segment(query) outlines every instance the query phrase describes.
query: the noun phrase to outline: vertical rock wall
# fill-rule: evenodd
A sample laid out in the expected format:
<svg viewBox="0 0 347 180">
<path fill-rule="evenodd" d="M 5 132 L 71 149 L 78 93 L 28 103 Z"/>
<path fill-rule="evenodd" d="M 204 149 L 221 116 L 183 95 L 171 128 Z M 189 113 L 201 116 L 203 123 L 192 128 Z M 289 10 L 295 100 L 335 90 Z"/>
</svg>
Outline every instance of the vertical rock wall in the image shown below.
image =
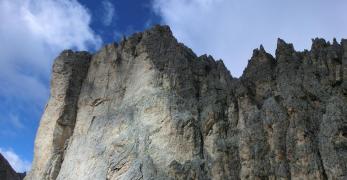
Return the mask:
<svg viewBox="0 0 347 180">
<path fill-rule="evenodd" d="M 34 160 L 31 172 L 27 175 L 26 179 L 56 179 L 57 176 L 60 170 L 61 165 L 64 159 L 64 154 L 71 136 L 73 133 L 76 121 L 77 103 L 82 83 L 85 78 L 88 69 L 91 56 L 88 52 L 81 52 L 75 53 L 71 51 L 64 51 L 55 61 L 52 72 L 51 89 L 51 96 L 47 104 L 40 123 L 35 142 L 35 150 Z"/>
<path fill-rule="evenodd" d="M 50 99 L 42 119 L 36 140 L 33 169 L 25 179 L 94 179 L 270 179 L 347 179 L 347 41 L 329 43 L 321 39 L 314 39 L 311 51 L 296 52 L 293 46 L 279 39 L 275 58 L 266 52 L 262 46 L 254 52 L 241 78 L 233 78 L 222 62 L 205 55 L 198 57 L 188 48 L 176 41 L 168 27 L 164 26 L 157 26 L 142 33 L 137 33 L 117 44 L 109 44 L 93 55 L 85 53 L 65 51 L 58 57 L 54 64 Z"/>
</svg>

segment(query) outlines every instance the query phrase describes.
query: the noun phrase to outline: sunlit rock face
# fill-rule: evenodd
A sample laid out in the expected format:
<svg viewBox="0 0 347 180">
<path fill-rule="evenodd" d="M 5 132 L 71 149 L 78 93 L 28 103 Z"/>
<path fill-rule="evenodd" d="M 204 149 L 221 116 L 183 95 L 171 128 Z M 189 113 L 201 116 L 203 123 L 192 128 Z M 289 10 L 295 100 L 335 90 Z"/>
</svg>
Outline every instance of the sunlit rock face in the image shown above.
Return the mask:
<svg viewBox="0 0 347 180">
<path fill-rule="evenodd" d="M 24 178 L 25 174 L 26 173 L 16 173 L 14 169 L 11 166 L 7 160 L 0 153 L 0 180 L 22 180 Z"/>
<path fill-rule="evenodd" d="M 105 179 L 109 180 L 156 179 L 342 179 L 347 179 L 347 41 L 329 43 L 321 39 L 314 39 L 311 51 L 296 52 L 292 46 L 279 39 L 275 58 L 261 47 L 255 50 L 241 78 L 233 78 L 222 62 L 205 55 L 198 57 L 189 49 L 175 39 L 167 26 L 156 26 L 144 32 L 135 34 L 119 43 L 107 45 L 95 53 L 65 51 L 55 60 L 51 84 L 51 96 L 41 121 L 35 144 L 35 155 L 32 170 L 25 180 L 74 180 L 79 179 L 88 180 Z"/>
</svg>

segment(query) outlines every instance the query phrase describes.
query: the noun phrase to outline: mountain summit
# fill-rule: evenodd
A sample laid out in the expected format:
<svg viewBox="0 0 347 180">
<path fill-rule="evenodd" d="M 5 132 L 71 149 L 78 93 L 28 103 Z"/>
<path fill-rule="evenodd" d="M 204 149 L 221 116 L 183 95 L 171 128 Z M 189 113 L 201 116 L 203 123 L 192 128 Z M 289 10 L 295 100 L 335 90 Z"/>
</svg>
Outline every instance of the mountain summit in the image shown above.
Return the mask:
<svg viewBox="0 0 347 180">
<path fill-rule="evenodd" d="M 64 51 L 57 58 L 53 66 L 51 85 L 51 96 L 41 120 L 35 143 L 35 154 L 32 168 L 25 180 L 92 180 L 175 179 L 338 179 L 347 179 L 347 41 L 329 43 L 322 39 L 314 39 L 310 51 L 296 52 L 293 46 L 278 38 L 276 57 L 266 52 L 262 46 L 254 51 L 246 69 L 240 78 L 233 78 L 222 62 L 205 55 L 198 57 L 192 50 L 177 42 L 168 26 L 156 26 L 146 31 L 134 34 L 117 44 L 109 44 L 96 53 Z"/>
</svg>

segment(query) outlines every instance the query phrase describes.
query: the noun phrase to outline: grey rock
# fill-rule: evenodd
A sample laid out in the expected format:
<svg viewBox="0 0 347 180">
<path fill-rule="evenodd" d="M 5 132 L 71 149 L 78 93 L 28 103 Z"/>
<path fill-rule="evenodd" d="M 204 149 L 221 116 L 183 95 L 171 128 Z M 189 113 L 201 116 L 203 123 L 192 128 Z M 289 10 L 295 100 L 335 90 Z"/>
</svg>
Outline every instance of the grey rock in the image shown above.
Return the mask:
<svg viewBox="0 0 347 180">
<path fill-rule="evenodd" d="M 27 180 L 46 179 L 72 180 L 117 179 L 301 179 L 336 179 L 341 180 L 347 178 L 347 82 L 347 41 L 329 43 L 322 39 L 314 39 L 311 51 L 296 52 L 294 46 L 278 38 L 276 58 L 267 53 L 262 46 L 254 51 L 247 67 L 240 78 L 233 78 L 222 62 L 205 55 L 198 57 L 189 49 L 175 39 L 168 26 L 156 26 L 146 31 L 125 38 L 118 44 L 108 44 L 93 55 L 83 52 L 64 51 L 54 63 L 51 90 L 51 96 L 40 124 L 35 144 L 35 156 L 32 170 L 26 178 Z"/>
</svg>

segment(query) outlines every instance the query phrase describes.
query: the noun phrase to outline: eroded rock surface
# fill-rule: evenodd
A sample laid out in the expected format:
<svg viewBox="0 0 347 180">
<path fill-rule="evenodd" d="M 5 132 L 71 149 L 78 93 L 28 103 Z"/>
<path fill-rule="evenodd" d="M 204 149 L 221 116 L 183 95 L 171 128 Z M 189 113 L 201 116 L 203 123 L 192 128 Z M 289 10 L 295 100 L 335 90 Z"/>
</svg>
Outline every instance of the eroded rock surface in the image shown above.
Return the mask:
<svg viewBox="0 0 347 180">
<path fill-rule="evenodd" d="M 56 60 L 53 69 L 51 96 L 41 121 L 35 144 L 35 158 L 32 170 L 25 180 L 43 179 L 48 180 L 105 179 L 109 180 L 152 179 L 338 179 L 347 179 L 347 41 L 329 43 L 322 39 L 314 39 L 311 51 L 296 52 L 292 44 L 288 44 L 279 38 L 275 57 L 265 52 L 262 46 L 254 52 L 241 78 L 233 78 L 222 62 L 205 55 L 198 57 L 188 48 L 177 42 L 167 26 L 156 26 L 142 33 L 137 33 L 117 44 L 109 44 L 93 55 L 83 52 L 64 51 Z"/>
</svg>

